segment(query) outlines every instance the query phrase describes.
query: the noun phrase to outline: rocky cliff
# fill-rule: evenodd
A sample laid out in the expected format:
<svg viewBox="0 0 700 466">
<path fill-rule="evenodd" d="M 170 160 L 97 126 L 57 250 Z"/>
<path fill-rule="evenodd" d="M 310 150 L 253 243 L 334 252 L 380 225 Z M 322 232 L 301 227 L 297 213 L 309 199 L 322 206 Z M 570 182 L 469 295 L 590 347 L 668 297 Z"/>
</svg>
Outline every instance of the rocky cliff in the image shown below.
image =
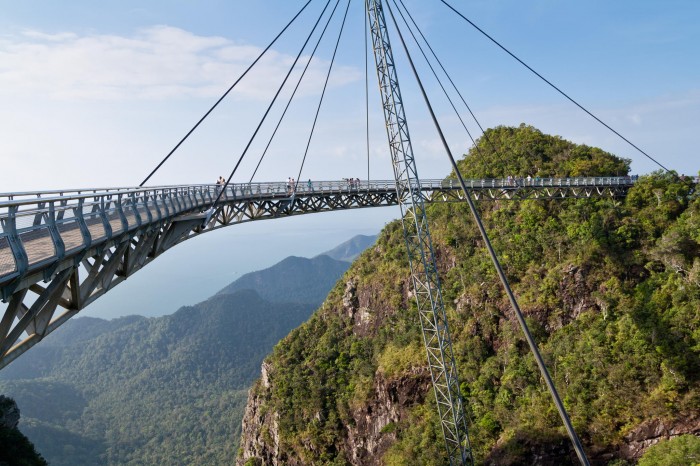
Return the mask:
<svg viewBox="0 0 700 466">
<path fill-rule="evenodd" d="M 17 429 L 20 418 L 20 411 L 13 399 L 0 395 L 0 429 Z"/>
<path fill-rule="evenodd" d="M 17 428 L 20 420 L 20 412 L 15 401 L 7 397 L 0 395 L 0 466 L 22 465 L 25 466 L 47 466 L 46 462 L 35 450 L 33 445 L 25 436 L 21 434 Z"/>
<path fill-rule="evenodd" d="M 700 405 L 700 278 L 700 202 L 693 183 L 666 174 L 643 177 L 625 200 L 578 200 L 480 204 L 481 214 L 545 360 L 589 456 L 595 464 L 633 460 L 660 439 L 698 430 L 695 415 Z M 311 319 L 280 342 L 263 365 L 263 376 L 250 391 L 237 464 L 427 465 L 447 464 L 417 317 L 409 282 L 400 222 L 386 226 L 376 243 L 355 262 Z M 518 326 L 464 204 L 430 206 L 429 217 L 463 395 L 465 399 L 474 454 L 479 464 L 571 464 L 575 461 L 565 433 Z M 488 130 L 489 142 L 460 162 L 465 176 L 533 175 L 589 176 L 626 172 L 629 163 L 595 148 L 580 146 L 525 126 Z"/>
</svg>

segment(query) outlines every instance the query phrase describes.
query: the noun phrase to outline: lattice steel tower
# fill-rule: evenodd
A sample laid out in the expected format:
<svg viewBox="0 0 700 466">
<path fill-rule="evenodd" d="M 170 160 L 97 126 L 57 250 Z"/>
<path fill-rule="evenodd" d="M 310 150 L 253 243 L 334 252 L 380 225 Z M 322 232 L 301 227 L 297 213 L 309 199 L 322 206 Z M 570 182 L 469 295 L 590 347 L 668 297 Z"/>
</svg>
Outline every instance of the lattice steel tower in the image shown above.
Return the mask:
<svg viewBox="0 0 700 466">
<path fill-rule="evenodd" d="M 400 91 L 399 85 L 381 0 L 366 0 L 367 13 L 371 31 L 372 42 L 397 190 L 402 216 L 403 231 L 407 249 L 414 291 L 436 400 L 450 465 L 473 465 L 473 459 L 468 436 L 466 419 L 439 280 L 420 184 Z"/>
</svg>

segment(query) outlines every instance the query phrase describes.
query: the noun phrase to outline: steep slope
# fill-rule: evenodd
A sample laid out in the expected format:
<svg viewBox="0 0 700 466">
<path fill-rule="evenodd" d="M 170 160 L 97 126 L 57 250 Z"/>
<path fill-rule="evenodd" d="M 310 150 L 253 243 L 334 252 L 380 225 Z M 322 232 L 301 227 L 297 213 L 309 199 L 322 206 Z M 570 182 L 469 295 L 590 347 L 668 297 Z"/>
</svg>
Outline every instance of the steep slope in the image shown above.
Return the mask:
<svg viewBox="0 0 700 466">
<path fill-rule="evenodd" d="M 642 178 L 624 201 L 605 199 L 484 203 L 479 206 L 485 223 L 561 395 L 590 456 L 599 465 L 617 458 L 633 459 L 661 438 L 700 431 L 700 316 L 700 201 L 693 183 L 657 174 Z M 276 346 L 247 402 L 239 464 L 430 465 L 447 464 L 415 309 L 410 291 L 401 227 L 397 221 L 385 227 L 374 247 L 362 254 L 313 317 Z M 472 443 L 478 462 L 486 464 L 571 464 L 575 461 L 558 418 L 465 205 L 431 205 L 429 216 L 460 378 L 468 412 Z M 525 126 L 493 129 L 459 165 L 467 177 L 627 174 L 629 162 L 595 148 L 580 146 Z"/>
</svg>

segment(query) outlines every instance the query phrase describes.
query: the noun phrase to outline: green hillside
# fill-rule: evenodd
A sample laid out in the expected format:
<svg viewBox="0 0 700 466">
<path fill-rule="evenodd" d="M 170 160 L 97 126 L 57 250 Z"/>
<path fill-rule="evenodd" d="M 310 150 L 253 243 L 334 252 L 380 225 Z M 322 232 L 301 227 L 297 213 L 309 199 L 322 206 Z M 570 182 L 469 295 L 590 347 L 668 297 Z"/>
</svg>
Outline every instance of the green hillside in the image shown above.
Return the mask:
<svg viewBox="0 0 700 466">
<path fill-rule="evenodd" d="M 691 181 L 660 173 L 642 177 L 625 199 L 600 199 L 479 203 L 483 219 L 555 382 L 589 454 L 596 464 L 635 459 L 660 435 L 700 432 L 700 313 L 700 200 Z M 410 295 L 409 274 L 400 222 L 387 225 L 374 246 L 356 261 L 314 316 L 275 347 L 265 379 L 257 382 L 249 400 L 239 464 L 274 464 L 441 465 L 446 463 L 414 302 Z M 466 204 L 430 205 L 428 214 L 469 422 L 475 457 L 483 464 L 570 464 L 575 460 L 557 414 L 486 253 Z M 629 162 L 595 148 L 578 145 L 525 126 L 492 129 L 459 165 L 466 177 L 627 175 Z"/>
<path fill-rule="evenodd" d="M 53 465 L 134 464 L 230 464 L 235 460 L 241 429 L 241 421 L 249 387 L 260 373 L 260 365 L 275 343 L 304 321 L 323 300 L 332 286 L 350 264 L 323 255 L 312 259 L 290 257 L 267 269 L 245 275 L 208 300 L 193 306 L 184 307 L 172 315 L 158 318 L 130 316 L 108 321 L 94 318 L 73 318 L 0 373 L 0 391 L 16 398 L 23 412 L 21 429 Z M 364 236 L 344 243 L 343 252 L 356 255 L 367 246 Z"/>
<path fill-rule="evenodd" d="M 249 386 L 259 373 L 262 360 L 276 342 L 308 317 L 312 309 L 309 305 L 267 302 L 250 289 L 217 296 L 195 306 L 182 308 L 173 315 L 157 318 L 128 318 L 109 322 L 98 319 L 76 319 L 68 322 L 50 345 L 38 347 L 24 356 L 13 373 L 8 371 L 0 382 L 0 391 L 11 394 L 22 408 L 24 418 L 20 427 L 52 465 L 107 464 L 228 464 L 235 458 L 240 434 L 240 424 Z M 41 359 L 52 353 L 49 368 Z"/>
</svg>

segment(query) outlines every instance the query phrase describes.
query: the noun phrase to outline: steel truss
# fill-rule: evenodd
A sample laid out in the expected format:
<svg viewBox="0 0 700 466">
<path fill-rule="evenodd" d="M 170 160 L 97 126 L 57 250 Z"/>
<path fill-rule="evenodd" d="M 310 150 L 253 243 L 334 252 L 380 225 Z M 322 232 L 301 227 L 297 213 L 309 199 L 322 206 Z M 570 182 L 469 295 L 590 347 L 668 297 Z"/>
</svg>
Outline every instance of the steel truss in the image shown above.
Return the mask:
<svg viewBox="0 0 700 466">
<path fill-rule="evenodd" d="M 399 84 L 382 6 L 381 0 L 367 0 L 366 4 L 378 78 L 395 178 L 397 195 L 400 200 L 404 237 L 407 249 L 413 287 L 420 319 L 424 342 L 442 429 L 450 464 L 474 464 L 467 429 L 467 423 L 441 290 L 439 278 L 425 210 L 424 201 L 403 105 Z"/>
<path fill-rule="evenodd" d="M 208 231 L 244 222 L 305 214 L 358 208 L 391 206 L 407 202 L 410 195 L 421 197 L 426 202 L 460 202 L 464 200 L 462 191 L 454 180 L 424 180 L 419 189 L 397 191 L 395 181 L 373 181 L 350 185 L 345 181 L 324 181 L 298 187 L 295 195 L 290 197 L 290 187 L 283 183 L 238 184 L 229 186 L 205 228 L 203 211 L 209 209 L 218 193 L 213 185 L 197 185 L 151 188 L 121 188 L 94 190 L 0 194 L 0 298 L 7 303 L 0 324 L 0 368 L 4 367 L 71 317 L 173 246 Z M 609 197 L 622 196 L 633 183 L 627 178 L 572 178 L 539 180 L 530 186 L 512 186 L 505 180 L 469 180 L 474 198 L 484 200 L 508 200 L 602 196 Z"/>
<path fill-rule="evenodd" d="M 245 185 L 231 186 L 216 211 L 209 217 L 200 212 L 211 205 L 216 195 L 215 187 L 203 186 L 172 190 L 161 199 L 150 190 L 141 190 L 138 195 L 127 192 L 109 193 L 113 201 L 105 202 L 101 195 L 85 210 L 85 198 L 94 198 L 92 194 L 41 200 L 42 208 L 25 210 L 23 220 L 32 224 L 22 229 L 17 228 L 17 205 L 13 205 L 12 212 L 3 219 L 0 254 L 0 292 L 4 301 L 8 303 L 0 323 L 0 368 L 5 366 L 81 310 L 175 245 L 200 234 L 237 223 L 328 211 L 394 205 L 398 202 L 394 188 L 382 187 L 351 188 L 329 182 L 327 186 L 318 183 L 306 192 L 290 197 L 284 183 L 274 184 L 271 189 L 253 192 Z"/>
</svg>

